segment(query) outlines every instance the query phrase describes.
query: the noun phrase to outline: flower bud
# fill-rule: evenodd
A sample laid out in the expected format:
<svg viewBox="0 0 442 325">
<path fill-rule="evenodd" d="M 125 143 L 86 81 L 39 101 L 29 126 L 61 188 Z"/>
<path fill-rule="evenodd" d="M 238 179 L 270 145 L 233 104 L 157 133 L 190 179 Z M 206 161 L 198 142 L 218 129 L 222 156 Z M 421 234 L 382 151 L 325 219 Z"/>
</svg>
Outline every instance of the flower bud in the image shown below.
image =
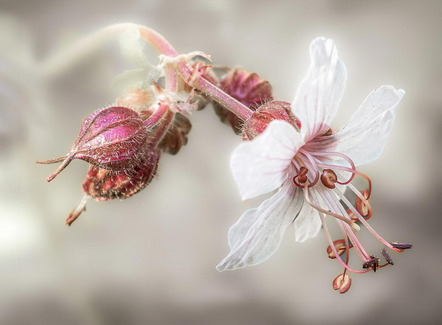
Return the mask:
<svg viewBox="0 0 442 325">
<path fill-rule="evenodd" d="M 126 199 L 136 194 L 146 187 L 151 181 L 155 175 L 157 170 L 160 155 L 160 151 L 157 149 L 155 150 L 148 150 L 144 151 L 138 165 L 134 166 L 131 172 L 125 171 L 113 171 L 108 169 L 104 169 L 94 165 L 92 165 L 83 184 L 83 190 L 86 194 L 75 209 L 71 212 L 66 220 L 66 224 L 70 226 L 81 214 L 85 210 L 87 201 L 90 197 L 98 201 L 106 201 L 114 199 Z"/>
<path fill-rule="evenodd" d="M 298 131 L 300 127 L 300 123 L 298 119 L 292 114 L 291 110 L 291 106 L 289 103 L 281 101 L 271 101 L 266 103 L 261 106 L 253 113 L 252 117 L 245 121 L 242 132 L 243 140 L 251 140 L 262 133 L 267 127 L 271 121 L 276 120 L 280 120 L 285 121 L 292 124 Z"/>
<path fill-rule="evenodd" d="M 130 174 L 124 171 L 115 172 L 107 169 L 100 168 L 96 166 L 91 166 L 86 179 L 83 184 L 83 191 L 97 201 L 106 201 L 114 199 L 125 199 L 134 195 L 146 187 L 151 181 L 155 175 L 157 170 L 160 154 L 160 150 L 150 150 L 143 153 L 143 157 L 139 162 L 139 164 L 135 166 Z"/>
<path fill-rule="evenodd" d="M 187 117 L 179 113 L 175 113 L 172 123 L 167 133 L 157 147 L 163 151 L 169 153 L 173 155 L 177 154 L 181 147 L 187 144 L 188 139 L 188 135 L 192 127 L 191 123 Z"/>
<path fill-rule="evenodd" d="M 255 110 L 264 103 L 273 99 L 272 94 L 272 87 L 269 82 L 260 78 L 258 74 L 254 73 L 249 73 L 239 67 L 231 70 L 220 82 L 220 88 L 228 94 L 246 106 L 253 110 Z M 230 124 L 235 133 L 240 134 L 241 133 L 242 121 L 234 114 L 214 101 L 214 107 L 216 114 L 220 117 L 221 121 Z"/>
<path fill-rule="evenodd" d="M 142 148 L 144 148 L 147 138 L 147 129 L 144 124 L 138 113 L 131 109 L 123 107 L 108 107 L 94 112 L 83 120 L 80 133 L 73 146 L 70 153 L 63 157 L 39 163 L 46 164 L 63 161 L 55 173 L 49 176 L 47 180 L 50 181 L 54 178 L 75 158 L 84 160 L 99 167 L 116 171 L 130 170 L 139 163 Z"/>
</svg>

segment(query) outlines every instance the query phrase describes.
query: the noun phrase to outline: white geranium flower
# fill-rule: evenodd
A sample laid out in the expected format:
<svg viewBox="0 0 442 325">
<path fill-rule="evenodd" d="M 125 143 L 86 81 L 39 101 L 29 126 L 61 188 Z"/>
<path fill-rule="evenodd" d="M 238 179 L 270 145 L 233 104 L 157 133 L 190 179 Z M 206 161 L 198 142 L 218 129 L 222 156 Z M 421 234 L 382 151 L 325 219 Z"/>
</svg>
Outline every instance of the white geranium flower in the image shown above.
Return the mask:
<svg viewBox="0 0 442 325">
<path fill-rule="evenodd" d="M 216 267 L 219 271 L 236 269 L 258 264 L 269 258 L 279 247 L 287 226 L 293 222 L 297 241 L 302 242 L 317 235 L 322 224 L 330 243 L 329 253 L 340 260 L 346 269 L 350 269 L 347 262 L 343 262 L 339 255 L 349 249 L 351 243 L 363 261 L 364 271 L 375 270 L 379 267 L 378 259 L 367 253 L 356 238 L 357 225 L 356 220 L 363 224 L 389 248 L 399 251 L 403 248 L 385 241 L 365 222 L 372 213 L 368 201 L 371 190 L 371 183 L 368 177 L 357 171 L 355 167 L 376 159 L 382 152 L 394 120 L 394 110 L 404 94 L 403 90 L 398 90 L 391 86 L 383 86 L 372 91 L 345 127 L 336 132 L 332 132 L 330 126 L 344 91 L 346 80 L 346 68 L 339 59 L 332 39 L 316 38 L 310 46 L 311 65 L 307 77 L 301 82 L 292 105 L 292 112 L 301 123 L 300 133 L 287 121 L 273 120 L 261 135 L 249 142 L 243 142 L 234 152 L 231 159 L 231 169 L 243 200 L 279 189 L 276 193 L 257 208 L 246 211 L 229 231 L 228 240 L 232 252 Z M 324 221 L 324 214 L 335 217 L 344 235 L 344 247 L 333 242 Z M 369 181 L 369 191 L 359 191 L 351 182 L 356 174 L 362 176 Z M 346 188 L 356 193 L 356 204 L 352 203 L 343 195 Z"/>
</svg>

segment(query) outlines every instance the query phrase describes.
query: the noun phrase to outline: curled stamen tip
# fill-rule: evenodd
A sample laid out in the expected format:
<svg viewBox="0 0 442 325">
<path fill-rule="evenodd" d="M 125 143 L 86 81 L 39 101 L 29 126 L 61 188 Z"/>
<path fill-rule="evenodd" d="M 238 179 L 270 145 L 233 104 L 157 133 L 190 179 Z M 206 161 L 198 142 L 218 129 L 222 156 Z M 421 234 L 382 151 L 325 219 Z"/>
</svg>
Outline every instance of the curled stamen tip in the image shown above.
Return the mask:
<svg viewBox="0 0 442 325">
<path fill-rule="evenodd" d="M 320 178 L 323 185 L 330 189 L 331 189 L 335 188 L 335 184 L 337 181 L 337 176 L 335 172 L 333 170 L 329 169 L 324 169 L 322 174 Z"/>
<path fill-rule="evenodd" d="M 391 244 L 394 248 L 398 249 L 402 249 L 403 250 L 412 248 L 413 245 L 411 244 L 404 243 L 392 242 Z"/>
<path fill-rule="evenodd" d="M 346 293 L 350 288 L 351 286 L 351 277 L 347 274 L 340 274 L 334 279 L 332 284 L 335 291 L 339 289 L 340 294 Z"/>
<path fill-rule="evenodd" d="M 308 170 L 305 166 L 301 167 L 299 173 L 293 179 L 294 184 L 302 188 L 301 184 L 304 184 L 307 180 L 307 176 Z M 299 181 L 299 183 L 297 182 Z M 298 181 L 297 180 L 298 178 Z"/>
<path fill-rule="evenodd" d="M 393 265 L 394 265 L 394 263 L 390 256 L 387 252 L 385 248 L 381 250 L 381 253 L 387 262 L 388 264 Z"/>
</svg>

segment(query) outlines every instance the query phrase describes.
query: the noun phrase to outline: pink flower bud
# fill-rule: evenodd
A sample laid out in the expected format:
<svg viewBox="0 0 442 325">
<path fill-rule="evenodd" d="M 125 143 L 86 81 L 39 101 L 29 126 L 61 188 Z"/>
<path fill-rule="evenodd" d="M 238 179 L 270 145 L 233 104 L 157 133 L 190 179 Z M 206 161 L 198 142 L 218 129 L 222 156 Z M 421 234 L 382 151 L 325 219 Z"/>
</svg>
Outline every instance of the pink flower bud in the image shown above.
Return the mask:
<svg viewBox="0 0 442 325">
<path fill-rule="evenodd" d="M 254 110 L 264 103 L 273 99 L 272 94 L 272 87 L 269 82 L 260 78 L 258 74 L 254 73 L 249 73 L 239 67 L 231 70 L 220 82 L 220 88 L 228 94 L 242 103 L 251 109 Z M 222 121 L 231 125 L 236 134 L 241 134 L 242 121 L 234 114 L 217 103 L 214 102 L 214 107 L 215 111 Z"/>
<path fill-rule="evenodd" d="M 89 195 L 94 199 L 98 201 L 106 201 L 114 199 L 123 199 L 131 197 L 146 187 L 152 180 L 156 173 L 160 155 L 159 149 L 154 151 L 147 151 L 143 153 L 143 159 L 140 160 L 138 165 L 135 166 L 130 174 L 123 171 L 116 172 L 106 169 L 100 168 L 96 166 L 91 166 L 86 179 L 83 184 L 83 189 L 85 193 Z"/>
<path fill-rule="evenodd" d="M 177 154 L 181 147 L 187 144 L 188 140 L 188 135 L 192 127 L 191 123 L 187 117 L 177 112 L 174 116 L 172 123 L 167 133 L 157 147 L 163 151 L 169 153 L 173 155 Z"/>
<path fill-rule="evenodd" d="M 99 167 L 116 171 L 130 170 L 139 163 L 141 152 L 145 145 L 147 138 L 147 129 L 144 124 L 138 113 L 131 109 L 123 107 L 108 107 L 94 112 L 83 120 L 80 133 L 73 146 L 70 153 L 63 157 L 39 163 L 48 164 L 63 161 L 55 173 L 49 176 L 47 180 L 50 181 L 54 178 L 75 158 L 84 160 Z"/>
<path fill-rule="evenodd" d="M 253 114 L 251 118 L 244 122 L 243 130 L 242 135 L 244 140 L 251 140 L 262 133 L 267 127 L 271 121 L 276 120 L 280 120 L 285 121 L 293 125 L 298 131 L 300 127 L 300 123 L 298 119 L 292 114 L 291 110 L 291 106 L 289 103 L 281 101 L 270 101 L 259 107 Z"/>
</svg>

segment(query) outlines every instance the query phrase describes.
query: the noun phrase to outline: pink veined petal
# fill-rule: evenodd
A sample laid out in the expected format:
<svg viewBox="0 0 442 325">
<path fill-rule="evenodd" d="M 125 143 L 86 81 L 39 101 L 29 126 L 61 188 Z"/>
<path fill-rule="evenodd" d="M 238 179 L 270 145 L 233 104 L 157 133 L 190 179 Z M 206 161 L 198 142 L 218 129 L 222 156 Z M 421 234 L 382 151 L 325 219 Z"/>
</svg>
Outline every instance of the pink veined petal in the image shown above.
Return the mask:
<svg viewBox="0 0 442 325">
<path fill-rule="evenodd" d="M 357 166 L 373 161 L 380 156 L 385 145 L 393 124 L 395 116 L 394 110 L 397 105 L 405 93 L 402 89 L 397 90 L 392 86 L 382 86 L 371 92 L 357 111 L 355 112 L 350 121 L 345 127 L 334 134 L 333 136 L 337 141 L 337 145 L 334 150 L 350 157 Z"/>
<path fill-rule="evenodd" d="M 299 214 L 294 221 L 295 239 L 298 242 L 303 242 L 311 238 L 316 237 L 320 230 L 322 224 L 319 216 L 318 215 L 317 210 L 312 207 L 305 201 Z"/>
<path fill-rule="evenodd" d="M 258 264 L 264 261 L 274 254 L 279 247 L 286 229 L 293 220 L 299 211 L 302 205 L 303 197 L 299 192 L 300 191 L 291 181 L 287 180 L 278 192 L 270 198 L 266 200 L 257 208 L 246 211 L 237 222 L 229 229 L 229 244 L 231 251 L 227 257 L 217 266 L 217 271 L 233 270 Z"/>
<path fill-rule="evenodd" d="M 284 182 L 287 177 L 287 171 L 293 158 L 299 149 L 304 143 L 299 133 L 288 123 L 276 120 L 271 122 L 264 132 L 252 141 L 242 143 L 233 153 L 230 164 L 233 175 L 239 189 L 241 197 L 245 200 L 275 190 Z"/>
<path fill-rule="evenodd" d="M 310 50 L 311 64 L 306 78 L 303 80 L 298 88 L 292 107 L 293 112 L 302 123 L 301 132 L 306 142 L 317 135 L 327 132 L 336 113 L 345 88 L 346 80 L 346 69 L 344 64 L 339 60 L 336 48 L 334 43 L 331 39 L 317 38 L 311 43 Z"/>
</svg>

